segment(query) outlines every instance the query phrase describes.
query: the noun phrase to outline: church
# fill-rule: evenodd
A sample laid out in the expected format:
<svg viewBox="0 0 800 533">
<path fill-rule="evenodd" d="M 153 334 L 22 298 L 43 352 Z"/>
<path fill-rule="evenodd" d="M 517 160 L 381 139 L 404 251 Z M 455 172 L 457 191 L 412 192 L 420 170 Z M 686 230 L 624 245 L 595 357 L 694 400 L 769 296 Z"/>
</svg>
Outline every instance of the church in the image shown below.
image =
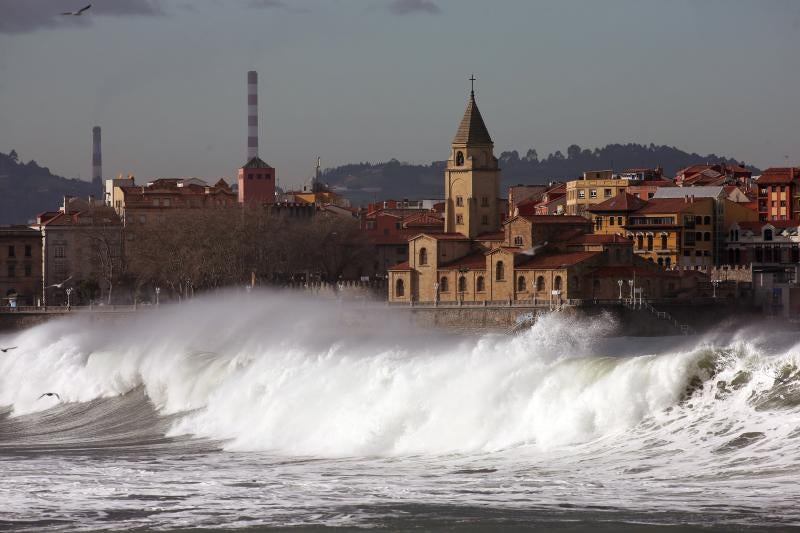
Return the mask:
<svg viewBox="0 0 800 533">
<path fill-rule="evenodd" d="M 666 271 L 634 255 L 633 241 L 622 236 L 593 234 L 591 221 L 582 216 L 554 215 L 520 215 L 505 219 L 506 201 L 500 197 L 501 170 L 494 152 L 494 146 L 471 89 L 465 112 L 454 137 L 444 175 L 445 199 L 445 232 L 418 234 L 408 239 L 408 261 L 389 268 L 388 298 L 390 303 L 450 303 L 454 304 L 527 303 L 534 305 L 560 305 L 571 300 L 596 299 L 615 299 L 628 296 L 627 284 L 624 296 L 622 282 L 638 278 L 635 284 L 652 297 L 675 295 L 686 288 L 678 273 Z"/>
</svg>

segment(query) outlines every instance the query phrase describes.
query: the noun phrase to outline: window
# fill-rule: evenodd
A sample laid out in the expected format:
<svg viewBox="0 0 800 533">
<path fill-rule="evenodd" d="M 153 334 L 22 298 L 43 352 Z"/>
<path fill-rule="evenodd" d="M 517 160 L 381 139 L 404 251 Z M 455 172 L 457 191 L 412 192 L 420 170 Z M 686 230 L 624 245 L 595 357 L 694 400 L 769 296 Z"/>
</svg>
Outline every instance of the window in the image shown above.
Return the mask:
<svg viewBox="0 0 800 533">
<path fill-rule="evenodd" d="M 461 207 L 464 205 L 463 198 L 462 196 L 457 196 L 456 199 L 456 206 Z"/>
<path fill-rule="evenodd" d="M 702 251 L 700 250 L 696 250 L 695 252 L 695 256 L 698 257 L 702 257 Z"/>
<path fill-rule="evenodd" d="M 648 251 L 652 251 L 653 249 L 653 239 L 654 241 L 653 235 L 648 235 L 647 238 L 647 249 Z"/>
<path fill-rule="evenodd" d="M 456 224 L 459 225 L 463 225 L 463 215 L 461 214 L 457 214 L 456 217 Z"/>
<path fill-rule="evenodd" d="M 448 278 L 444 275 L 440 280 L 440 284 L 439 289 L 440 287 L 440 292 L 447 292 L 449 291 Z"/>
<path fill-rule="evenodd" d="M 668 237 L 666 234 L 662 234 L 661 237 L 661 249 L 663 250 L 667 250 L 668 248 Z"/>
<path fill-rule="evenodd" d="M 404 280 L 399 278 L 396 282 L 395 289 L 395 296 L 398 297 L 403 297 L 404 295 Z"/>
<path fill-rule="evenodd" d="M 25 264 L 24 267 L 25 276 L 27 277 L 31 277 L 32 275 L 32 265 L 30 264 Z"/>
<path fill-rule="evenodd" d="M 162 202 L 162 206 L 167 207 L 171 206 L 170 205 L 170 200 L 168 199 L 163 199 Z"/>
<path fill-rule="evenodd" d="M 597 198 L 597 190 L 595 189 L 591 189 L 590 192 L 590 198 Z"/>
<path fill-rule="evenodd" d="M 476 292 L 484 292 L 485 290 L 485 285 L 484 278 L 483 276 L 479 276 L 476 281 Z"/>
<path fill-rule="evenodd" d="M 13 245 L 9 245 L 8 248 L 8 257 L 15 257 L 15 246 Z"/>
<path fill-rule="evenodd" d="M 696 232 L 695 235 L 695 241 L 697 242 L 702 241 L 702 233 L 700 232 Z"/>
<path fill-rule="evenodd" d="M 619 226 L 622 226 L 623 224 L 623 218 L 622 216 L 618 216 L 617 218 L 617 222 Z"/>
<path fill-rule="evenodd" d="M 499 281 L 503 281 L 504 279 L 504 266 L 503 261 L 498 261 L 496 264 L 496 280 Z"/>
<path fill-rule="evenodd" d="M 611 226 L 615 225 L 615 217 L 611 216 L 609 218 L 609 225 L 611 225 Z"/>
<path fill-rule="evenodd" d="M 704 224 L 706 225 L 710 225 L 711 223 L 711 217 L 709 216 L 704 216 Z"/>
<path fill-rule="evenodd" d="M 583 190 L 579 190 L 578 193 L 578 199 L 585 199 L 585 191 Z"/>
<path fill-rule="evenodd" d="M 773 239 L 773 231 L 770 229 L 765 229 L 763 233 L 764 237 L 764 241 L 772 241 Z"/>
<path fill-rule="evenodd" d="M 32 255 L 32 246 L 30 245 L 25 245 L 25 257 L 31 257 Z"/>
<path fill-rule="evenodd" d="M 463 166 L 464 162 L 464 155 L 462 151 L 458 151 L 456 154 L 456 166 Z"/>
<path fill-rule="evenodd" d="M 695 219 L 693 215 L 684 215 L 684 226 L 688 229 L 694 229 L 695 227 Z"/>
<path fill-rule="evenodd" d="M 483 207 L 487 207 L 489 206 L 489 202 L 488 197 L 485 197 L 485 196 L 481 198 L 481 206 Z"/>
<path fill-rule="evenodd" d="M 611 198 L 612 194 L 612 189 L 608 188 L 604 189 L 604 197 L 607 198 Z"/>
<path fill-rule="evenodd" d="M 464 277 L 463 275 L 459 277 L 458 284 L 458 290 L 461 294 L 467 291 L 467 282 L 465 276 Z"/>
<path fill-rule="evenodd" d="M 54 256 L 57 258 L 64 258 L 65 256 L 64 247 L 62 246 L 56 246 L 54 250 Z"/>
<path fill-rule="evenodd" d="M 665 264 L 666 268 L 670 268 L 671 266 L 671 258 L 669 257 L 667 257 L 665 261 Z"/>
<path fill-rule="evenodd" d="M 519 276 L 517 280 L 517 291 L 520 292 L 526 292 L 526 280 L 524 276 Z"/>
<path fill-rule="evenodd" d="M 424 247 L 419 250 L 419 259 L 418 261 L 419 265 L 427 265 L 427 251 Z"/>
<path fill-rule="evenodd" d="M 684 234 L 684 245 L 693 246 L 694 246 L 695 242 L 695 232 L 689 231 Z"/>
<path fill-rule="evenodd" d="M 705 232 L 703 235 L 703 240 L 707 242 L 711 241 L 711 233 L 709 232 Z"/>
<path fill-rule="evenodd" d="M 140 215 L 139 218 L 139 223 L 141 224 L 145 224 L 147 219 L 146 220 L 146 215 Z"/>
<path fill-rule="evenodd" d="M 484 225 L 488 225 L 488 216 L 486 215 L 482 215 L 481 218 L 481 224 Z"/>
<path fill-rule="evenodd" d="M 14 264 L 8 264 L 7 269 L 7 273 L 9 278 L 14 278 L 16 275 L 16 265 Z"/>
<path fill-rule="evenodd" d="M 523 237 L 521 236 L 515 236 L 514 239 L 514 245 L 517 246 L 522 246 L 523 244 Z"/>
<path fill-rule="evenodd" d="M 159 199 L 153 199 L 152 201 L 152 205 L 156 207 L 160 206 L 159 205 Z"/>
<path fill-rule="evenodd" d="M 659 257 L 657 261 L 659 267 L 663 267 L 663 258 L 661 258 Z"/>
<path fill-rule="evenodd" d="M 543 276 L 538 276 L 536 282 L 536 291 L 539 292 L 544 291 L 545 285 L 545 281 Z"/>
<path fill-rule="evenodd" d="M 637 235 L 637 249 L 642 250 L 644 247 L 644 242 L 643 235 Z"/>
<path fill-rule="evenodd" d="M 595 228 L 598 230 L 602 228 L 602 217 L 595 217 Z"/>
<path fill-rule="evenodd" d="M 562 286 L 562 279 L 560 276 L 556 276 L 554 279 L 554 289 L 557 290 L 561 290 Z"/>
<path fill-rule="evenodd" d="M 683 256 L 686 257 L 690 257 L 691 255 L 691 251 L 687 249 L 684 249 L 683 252 Z"/>
</svg>

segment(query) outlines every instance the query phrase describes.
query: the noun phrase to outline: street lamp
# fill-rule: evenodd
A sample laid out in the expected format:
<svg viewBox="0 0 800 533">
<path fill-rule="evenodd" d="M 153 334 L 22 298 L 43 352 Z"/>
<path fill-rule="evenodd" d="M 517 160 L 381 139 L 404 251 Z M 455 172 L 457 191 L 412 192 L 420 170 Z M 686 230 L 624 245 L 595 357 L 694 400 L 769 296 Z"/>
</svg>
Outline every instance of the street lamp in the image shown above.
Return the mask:
<svg viewBox="0 0 800 533">
<path fill-rule="evenodd" d="M 159 303 L 159 295 L 161 290 L 160 287 L 155 287 L 156 304 L 158 307 Z"/>
<path fill-rule="evenodd" d="M 622 300 L 623 297 L 622 292 L 622 288 L 624 281 L 621 279 L 617 280 L 617 281 L 619 289 L 619 300 Z"/>
<path fill-rule="evenodd" d="M 634 303 L 635 300 L 633 299 L 635 298 L 634 293 L 634 286 L 635 280 L 633 279 L 629 279 L 628 282 L 630 286 L 631 302 L 632 303 Z"/>
<path fill-rule="evenodd" d="M 70 287 L 66 289 L 67 301 L 67 309 L 69 310 L 71 306 L 70 305 L 70 297 L 73 290 L 74 289 Z"/>
<path fill-rule="evenodd" d="M 712 283 L 713 293 L 712 297 L 715 299 L 716 299 L 716 289 L 720 282 L 720 280 L 712 280 L 711 283 Z"/>
</svg>

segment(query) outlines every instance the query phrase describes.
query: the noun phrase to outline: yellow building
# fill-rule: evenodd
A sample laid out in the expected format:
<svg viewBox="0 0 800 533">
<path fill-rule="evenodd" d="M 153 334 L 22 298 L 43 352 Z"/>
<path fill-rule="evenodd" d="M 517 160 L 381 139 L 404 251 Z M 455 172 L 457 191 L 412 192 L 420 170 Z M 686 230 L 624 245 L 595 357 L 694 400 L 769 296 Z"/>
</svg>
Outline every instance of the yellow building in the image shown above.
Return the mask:
<svg viewBox="0 0 800 533">
<path fill-rule="evenodd" d="M 573 215 L 587 216 L 587 210 L 592 206 L 613 198 L 625 191 L 629 184 L 628 180 L 614 178 L 611 170 L 591 171 L 584 172 L 582 179 L 569 181 L 566 185 L 566 214 Z"/>
</svg>

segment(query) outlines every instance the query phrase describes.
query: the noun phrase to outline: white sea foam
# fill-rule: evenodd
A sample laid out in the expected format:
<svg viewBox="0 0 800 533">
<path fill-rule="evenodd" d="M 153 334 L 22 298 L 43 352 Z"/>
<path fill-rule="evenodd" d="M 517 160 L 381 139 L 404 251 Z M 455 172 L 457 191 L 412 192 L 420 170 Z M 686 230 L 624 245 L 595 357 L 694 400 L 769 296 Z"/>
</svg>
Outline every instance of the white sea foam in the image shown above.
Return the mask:
<svg viewBox="0 0 800 533">
<path fill-rule="evenodd" d="M 423 331 L 409 325 L 406 312 L 304 299 L 266 292 L 243 296 L 215 296 L 114 323 L 73 319 L 51 322 L 5 339 L 21 347 L 0 358 L 0 405 L 11 405 L 15 415 L 44 410 L 58 401 L 39 397 L 43 391 L 58 392 L 66 403 L 120 395 L 141 387 L 162 415 L 180 413 L 169 433 L 224 440 L 228 450 L 263 450 L 286 455 L 339 456 L 426 455 L 485 453 L 513 449 L 518 453 L 572 448 L 574 453 L 640 450 L 656 440 L 665 446 L 696 449 L 708 460 L 728 454 L 734 457 L 746 448 L 781 449 L 798 430 L 798 346 L 773 354 L 763 354 L 755 344 L 736 341 L 729 351 L 700 345 L 648 356 L 648 340 L 632 339 L 642 347 L 630 356 L 596 352 L 601 339 L 612 327 L 609 317 L 579 319 L 556 313 L 541 318 L 531 329 L 517 336 L 460 337 Z"/>
</svg>

